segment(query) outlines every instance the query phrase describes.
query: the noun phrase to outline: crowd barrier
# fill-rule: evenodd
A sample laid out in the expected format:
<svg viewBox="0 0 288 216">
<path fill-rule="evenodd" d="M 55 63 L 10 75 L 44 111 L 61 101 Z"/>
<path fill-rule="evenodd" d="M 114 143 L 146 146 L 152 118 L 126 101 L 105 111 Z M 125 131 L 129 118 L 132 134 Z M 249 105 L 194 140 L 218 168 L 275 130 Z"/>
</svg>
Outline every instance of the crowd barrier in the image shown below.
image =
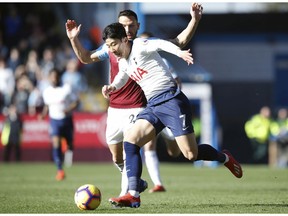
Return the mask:
<svg viewBox="0 0 288 216">
<path fill-rule="evenodd" d="M 73 114 L 74 124 L 74 161 L 111 161 L 111 154 L 105 141 L 106 120 L 107 116 L 106 112 L 104 113 L 84 113 L 78 112 Z M 42 161 L 51 160 L 51 145 L 49 135 L 49 119 L 39 120 L 36 116 L 22 115 L 23 123 L 23 130 L 21 146 L 22 152 L 22 161 Z M 0 134 L 4 124 L 5 117 L 0 115 Z M 3 146 L 0 140 L 0 159 L 3 160 Z M 13 159 L 13 151 L 11 156 Z"/>
</svg>

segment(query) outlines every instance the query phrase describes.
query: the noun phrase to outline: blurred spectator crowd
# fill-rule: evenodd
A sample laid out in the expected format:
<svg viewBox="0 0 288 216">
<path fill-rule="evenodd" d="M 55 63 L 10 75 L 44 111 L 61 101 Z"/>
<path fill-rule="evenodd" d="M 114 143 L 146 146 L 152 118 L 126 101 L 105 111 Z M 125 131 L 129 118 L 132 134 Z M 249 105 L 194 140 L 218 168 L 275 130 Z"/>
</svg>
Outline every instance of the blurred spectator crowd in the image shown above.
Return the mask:
<svg viewBox="0 0 288 216">
<path fill-rule="evenodd" d="M 288 167 L 288 111 L 286 107 L 282 107 L 276 110 L 275 116 L 269 106 L 263 106 L 259 111 L 259 113 L 255 114 L 249 119 L 245 122 L 245 126 L 244 126 L 247 137 L 249 138 L 252 149 L 253 161 L 255 163 L 266 163 L 268 162 L 270 166 Z"/>
<path fill-rule="evenodd" d="M 1 14 L 0 43 L 0 114 L 5 114 L 11 104 L 15 105 L 18 113 L 33 115 L 40 111 L 43 107 L 42 92 L 49 85 L 48 78 L 48 74 L 51 69 L 55 68 L 61 72 L 62 76 L 62 83 L 67 83 L 71 84 L 73 90 L 79 95 L 83 92 L 87 91 L 88 85 L 82 69 L 83 65 L 80 64 L 73 51 L 66 37 L 60 36 L 55 32 L 55 26 L 51 25 L 47 27 L 40 22 L 40 17 L 36 15 L 30 14 L 24 17 L 19 14 L 16 7 L 11 4 L 6 14 Z"/>
</svg>

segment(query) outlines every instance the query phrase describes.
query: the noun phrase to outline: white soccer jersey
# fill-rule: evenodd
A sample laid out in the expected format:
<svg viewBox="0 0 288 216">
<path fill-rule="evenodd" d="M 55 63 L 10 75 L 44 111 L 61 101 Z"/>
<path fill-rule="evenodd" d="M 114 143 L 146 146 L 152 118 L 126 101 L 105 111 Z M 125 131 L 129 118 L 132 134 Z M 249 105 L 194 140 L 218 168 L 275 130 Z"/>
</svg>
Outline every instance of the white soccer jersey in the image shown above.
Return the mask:
<svg viewBox="0 0 288 216">
<path fill-rule="evenodd" d="M 43 93 L 43 98 L 44 102 L 49 108 L 49 116 L 50 118 L 59 120 L 65 118 L 66 115 L 64 111 L 71 104 L 72 100 L 71 95 L 72 97 L 72 91 L 70 85 L 66 84 L 58 87 L 54 87 L 50 86 L 45 89 Z"/>
<path fill-rule="evenodd" d="M 121 58 L 119 62 L 119 72 L 115 78 L 112 84 L 114 86 L 118 89 L 124 86 L 127 81 L 129 77 L 136 81 L 140 85 L 144 92 L 147 99 L 148 100 L 153 96 L 157 95 L 167 89 L 176 85 L 175 81 L 172 76 L 168 68 L 157 51 L 165 51 L 175 55 L 180 51 L 180 48 L 170 42 L 164 40 L 158 39 L 146 39 L 138 38 L 133 41 L 132 49 L 128 59 Z"/>
</svg>

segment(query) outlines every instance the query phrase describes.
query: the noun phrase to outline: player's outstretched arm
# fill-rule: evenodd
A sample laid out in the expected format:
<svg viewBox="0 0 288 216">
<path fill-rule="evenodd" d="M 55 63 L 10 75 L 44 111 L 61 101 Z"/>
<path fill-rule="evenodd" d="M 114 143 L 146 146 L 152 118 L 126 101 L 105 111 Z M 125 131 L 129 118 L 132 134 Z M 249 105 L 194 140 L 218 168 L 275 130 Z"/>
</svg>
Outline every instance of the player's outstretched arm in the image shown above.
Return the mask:
<svg viewBox="0 0 288 216">
<path fill-rule="evenodd" d="M 155 51 L 164 51 L 177 56 L 180 58 L 181 58 L 189 64 L 187 65 L 193 64 L 193 61 L 192 54 L 190 51 L 190 49 L 186 50 L 182 50 L 176 45 L 169 41 L 160 39 L 146 40 L 145 43 L 140 43 L 144 40 L 139 38 L 134 40 L 134 45 L 136 45 L 140 44 L 145 52 L 147 53 Z"/>
<path fill-rule="evenodd" d="M 192 3 L 190 10 L 191 19 L 186 28 L 174 39 L 170 40 L 172 42 L 181 48 L 185 47 L 189 42 L 192 38 L 196 30 L 200 20 L 201 20 L 203 9 L 202 5 L 198 3 Z"/>
<path fill-rule="evenodd" d="M 179 50 L 177 53 L 178 57 L 182 58 L 183 60 L 187 62 L 188 65 L 193 64 L 192 52 L 191 54 L 190 49 L 187 50 Z"/>
<path fill-rule="evenodd" d="M 91 57 L 92 52 L 91 52 L 83 47 L 79 39 L 78 38 L 79 33 L 80 35 L 81 28 L 81 24 L 78 26 L 75 20 L 70 20 L 68 19 L 65 24 L 67 36 L 69 39 L 73 49 L 76 55 L 80 61 L 84 64 L 88 64 L 90 63 L 99 61 L 99 57 L 98 59 L 97 56 Z"/>
</svg>

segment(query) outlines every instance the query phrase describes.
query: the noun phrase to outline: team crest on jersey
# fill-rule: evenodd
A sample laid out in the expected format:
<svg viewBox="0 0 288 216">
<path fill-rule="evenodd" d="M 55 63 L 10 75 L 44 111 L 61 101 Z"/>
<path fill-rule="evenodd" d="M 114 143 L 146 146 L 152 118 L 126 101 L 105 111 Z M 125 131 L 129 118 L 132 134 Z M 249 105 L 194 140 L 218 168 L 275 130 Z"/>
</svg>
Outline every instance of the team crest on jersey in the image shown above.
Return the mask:
<svg viewBox="0 0 288 216">
<path fill-rule="evenodd" d="M 147 44 L 149 40 L 148 39 L 144 39 L 143 41 L 142 39 L 142 44 L 145 45 Z"/>
</svg>

